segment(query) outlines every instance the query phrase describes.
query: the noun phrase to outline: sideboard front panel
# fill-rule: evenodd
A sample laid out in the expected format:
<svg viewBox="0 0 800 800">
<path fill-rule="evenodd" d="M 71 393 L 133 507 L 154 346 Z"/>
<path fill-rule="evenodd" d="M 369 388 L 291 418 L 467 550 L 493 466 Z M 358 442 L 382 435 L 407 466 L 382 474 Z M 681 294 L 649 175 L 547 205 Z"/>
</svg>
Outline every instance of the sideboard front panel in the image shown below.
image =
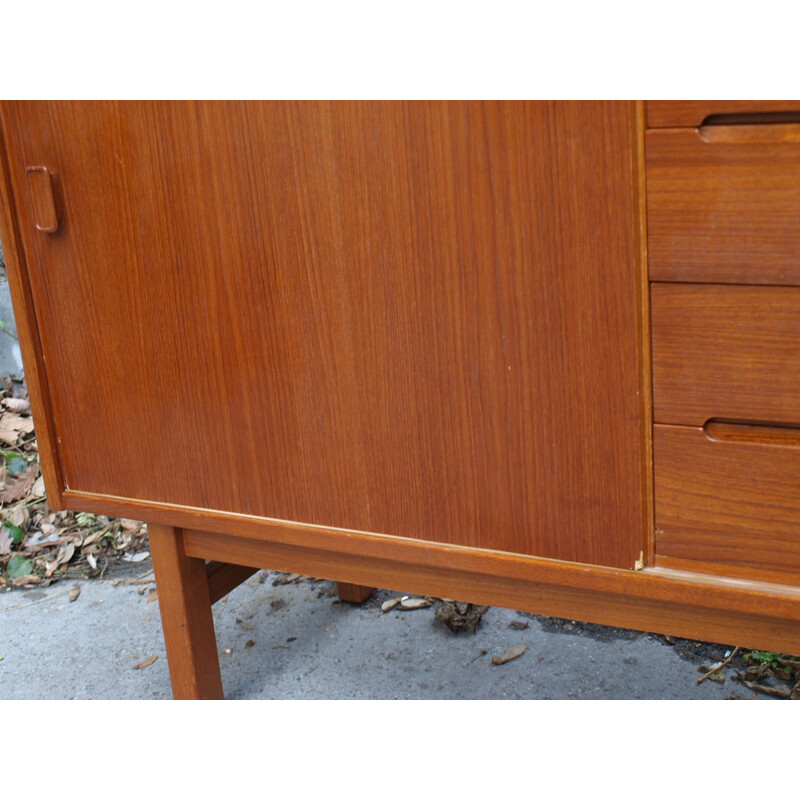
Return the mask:
<svg viewBox="0 0 800 800">
<path fill-rule="evenodd" d="M 2 119 L 66 485 L 74 490 L 630 568 L 641 553 L 644 531 L 640 357 L 637 314 L 634 103 L 354 103 L 4 103 Z"/>
</svg>

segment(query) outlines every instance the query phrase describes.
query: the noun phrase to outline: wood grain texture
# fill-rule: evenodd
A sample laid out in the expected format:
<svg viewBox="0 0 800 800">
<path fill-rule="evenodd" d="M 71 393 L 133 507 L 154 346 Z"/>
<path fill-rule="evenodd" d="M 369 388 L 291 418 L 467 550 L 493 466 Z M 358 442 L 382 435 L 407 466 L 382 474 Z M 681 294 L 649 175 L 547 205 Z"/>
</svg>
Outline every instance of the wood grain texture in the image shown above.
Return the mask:
<svg viewBox="0 0 800 800">
<path fill-rule="evenodd" d="M 358 604 L 365 602 L 371 596 L 375 590 L 373 587 L 350 583 L 342 581 L 337 581 L 337 593 L 340 600 L 346 602 Z"/>
<path fill-rule="evenodd" d="M 215 562 L 206 563 L 206 572 L 210 601 L 213 605 L 254 574 L 257 570 L 237 565 Z"/>
<path fill-rule="evenodd" d="M 493 605 L 701 639 L 800 653 L 800 590 L 783 583 L 761 583 L 665 569 L 624 570 L 564 562 L 388 536 L 319 528 L 218 512 L 176 508 L 166 504 L 152 508 L 163 524 L 183 524 L 187 552 L 198 558 L 224 559 L 261 568 L 270 568 L 410 592 L 467 598 Z M 71 507 L 92 510 L 106 509 L 123 516 L 140 516 L 146 504 L 121 498 L 99 497 L 67 491 L 64 496 Z"/>
<path fill-rule="evenodd" d="M 637 334 L 641 345 L 639 366 L 641 377 L 640 416 L 646 434 L 641 437 L 641 460 L 645 467 L 642 471 L 642 492 L 646 522 L 642 545 L 642 565 L 652 565 L 654 561 L 654 512 L 652 466 L 653 383 L 652 368 L 652 341 L 649 274 L 648 276 L 646 192 L 645 145 L 645 108 L 643 100 L 636 102 L 634 146 L 634 157 L 636 180 L 636 199 L 637 217 L 636 242 L 639 254 L 638 295 L 639 312 L 637 316 L 638 329 Z"/>
<path fill-rule="evenodd" d="M 20 347 L 34 420 L 42 474 L 46 483 L 48 504 L 53 511 L 63 509 L 61 494 L 64 488 L 63 479 L 63 470 L 59 453 L 49 389 L 25 256 L 21 240 L 16 198 L 11 183 L 7 155 L 4 147 L 0 149 L 0 240 L 2 240 L 4 257 Z M 0 119 L 0 134 L 2 134 L 2 124 Z"/>
<path fill-rule="evenodd" d="M 366 584 L 380 575 L 380 586 L 397 591 L 458 598 L 472 602 L 692 638 L 786 652 L 800 652 L 800 593 L 796 590 L 747 581 L 735 581 L 658 569 L 632 571 L 545 562 L 523 557 L 501 558 L 444 545 L 427 548 L 433 558 L 413 565 L 409 559 L 394 561 L 386 549 L 378 557 L 366 556 L 356 559 L 342 553 L 299 547 L 290 542 L 276 543 L 191 530 L 185 532 L 187 552 L 202 558 L 226 557 L 255 567 L 268 564 L 277 569 Z M 398 551 L 421 545 L 408 540 L 397 543 Z M 471 560 L 482 567 L 474 570 Z"/>
<path fill-rule="evenodd" d="M 653 284 L 651 292 L 655 421 L 701 427 L 711 418 L 747 421 L 775 422 L 800 426 L 800 288 L 783 287 L 664 284 Z"/>
<path fill-rule="evenodd" d="M 462 580 L 457 588 L 467 591 L 473 578 L 508 579 L 557 586 L 580 593 L 593 591 L 625 597 L 660 598 L 671 604 L 735 610 L 744 615 L 761 614 L 765 591 L 770 595 L 771 613 L 800 622 L 800 588 L 772 585 L 736 585 L 730 581 L 710 581 L 706 576 L 693 575 L 688 585 L 685 576 L 676 583 L 663 573 L 656 579 L 649 569 L 636 571 L 566 562 L 390 536 L 321 528 L 218 512 L 184 509 L 166 505 L 153 508 L 162 524 L 183 524 L 187 551 L 198 557 L 218 560 L 227 540 L 230 546 L 229 561 L 283 570 L 278 554 L 292 552 L 293 563 L 306 565 L 289 571 L 363 584 L 387 586 L 383 568 L 410 576 L 423 565 L 431 570 L 452 574 L 448 580 Z M 69 504 L 92 511 L 103 507 L 121 516 L 135 516 L 144 506 L 110 497 L 96 497 L 68 491 L 64 493 Z M 240 548 L 237 539 L 245 540 L 241 547 L 258 551 L 260 560 L 237 560 Z M 195 546 L 199 538 L 214 542 L 216 556 Z"/>
<path fill-rule="evenodd" d="M 223 694 L 205 560 L 187 556 L 184 546 L 183 532 L 177 529 L 150 524 L 148 530 L 163 629 L 174 699 L 223 699 Z"/>
<path fill-rule="evenodd" d="M 636 336 L 638 312 L 633 103 L 392 103 L 5 103 L 1 111 L 67 486 L 72 490 L 358 530 L 629 568 L 640 555 L 644 533 L 640 349 Z M 38 233 L 21 183 L 25 166 L 36 163 L 51 168 L 62 225 L 56 235 Z"/>
<path fill-rule="evenodd" d="M 733 576 L 800 585 L 800 448 L 790 440 L 784 447 L 774 440 L 710 438 L 702 428 L 656 425 L 654 437 L 655 466 L 656 565 L 692 569 Z"/>
<path fill-rule="evenodd" d="M 699 127 L 707 117 L 714 115 L 759 114 L 800 112 L 800 101 L 794 100 L 705 100 L 657 101 L 651 100 L 646 103 L 648 127 Z"/>
<path fill-rule="evenodd" d="M 648 254 L 650 279 L 657 281 L 670 281 L 759 284 L 800 284 L 800 238 L 797 234 L 797 221 L 800 216 L 800 126 L 792 125 L 736 126 L 734 130 L 709 129 L 705 140 L 699 130 L 649 130 L 646 135 Z"/>
</svg>

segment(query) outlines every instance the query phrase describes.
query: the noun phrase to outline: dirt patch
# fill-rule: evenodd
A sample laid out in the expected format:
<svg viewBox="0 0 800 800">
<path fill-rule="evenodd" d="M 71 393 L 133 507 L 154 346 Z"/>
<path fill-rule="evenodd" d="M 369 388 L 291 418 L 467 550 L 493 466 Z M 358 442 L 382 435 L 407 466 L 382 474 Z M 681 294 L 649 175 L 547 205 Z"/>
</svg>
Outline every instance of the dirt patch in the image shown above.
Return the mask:
<svg viewBox="0 0 800 800">
<path fill-rule="evenodd" d="M 680 658 L 698 664 L 721 660 L 734 650 L 733 645 L 710 643 L 638 631 L 571 620 L 519 612 L 521 617 L 537 621 L 544 631 L 591 638 L 595 640 L 608 642 L 619 641 L 630 641 L 645 637 L 658 641 L 672 648 Z"/>
</svg>

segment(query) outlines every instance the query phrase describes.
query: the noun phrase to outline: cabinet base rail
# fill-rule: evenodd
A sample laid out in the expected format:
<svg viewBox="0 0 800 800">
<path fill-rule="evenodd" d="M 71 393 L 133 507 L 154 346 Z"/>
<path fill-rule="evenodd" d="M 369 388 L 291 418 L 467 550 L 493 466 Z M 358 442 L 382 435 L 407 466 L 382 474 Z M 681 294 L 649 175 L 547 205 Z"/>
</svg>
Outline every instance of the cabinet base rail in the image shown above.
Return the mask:
<svg viewBox="0 0 800 800">
<path fill-rule="evenodd" d="M 174 698 L 179 699 L 223 699 L 223 692 L 211 605 L 260 568 L 305 574 L 337 581 L 341 600 L 362 602 L 376 585 L 400 591 L 456 598 L 464 601 L 708 641 L 787 652 L 800 652 L 800 591 L 765 583 L 727 579 L 660 569 L 628 571 L 476 552 L 452 553 L 452 565 L 405 562 L 386 557 L 351 554 L 241 536 L 150 524 L 149 532 Z M 497 560 L 495 574 L 465 570 L 472 558 L 493 559 Z"/>
</svg>

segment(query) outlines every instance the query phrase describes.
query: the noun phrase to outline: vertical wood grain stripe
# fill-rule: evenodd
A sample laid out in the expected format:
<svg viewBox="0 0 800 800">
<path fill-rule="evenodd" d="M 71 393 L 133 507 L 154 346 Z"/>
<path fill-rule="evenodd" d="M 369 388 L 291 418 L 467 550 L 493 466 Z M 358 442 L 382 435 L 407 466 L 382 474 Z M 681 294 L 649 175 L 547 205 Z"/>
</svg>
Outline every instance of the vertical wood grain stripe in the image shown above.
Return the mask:
<svg viewBox="0 0 800 800">
<path fill-rule="evenodd" d="M 52 510 L 63 509 L 61 495 L 64 489 L 63 469 L 57 445 L 57 437 L 47 376 L 44 365 L 40 334 L 37 324 L 33 298 L 28 275 L 25 254 L 19 232 L 18 205 L 10 179 L 7 151 L 6 126 L 3 108 L 0 104 L 0 194 L 0 237 L 2 237 L 4 256 L 20 346 L 36 432 L 42 474 L 45 481 L 48 504 Z"/>
</svg>

